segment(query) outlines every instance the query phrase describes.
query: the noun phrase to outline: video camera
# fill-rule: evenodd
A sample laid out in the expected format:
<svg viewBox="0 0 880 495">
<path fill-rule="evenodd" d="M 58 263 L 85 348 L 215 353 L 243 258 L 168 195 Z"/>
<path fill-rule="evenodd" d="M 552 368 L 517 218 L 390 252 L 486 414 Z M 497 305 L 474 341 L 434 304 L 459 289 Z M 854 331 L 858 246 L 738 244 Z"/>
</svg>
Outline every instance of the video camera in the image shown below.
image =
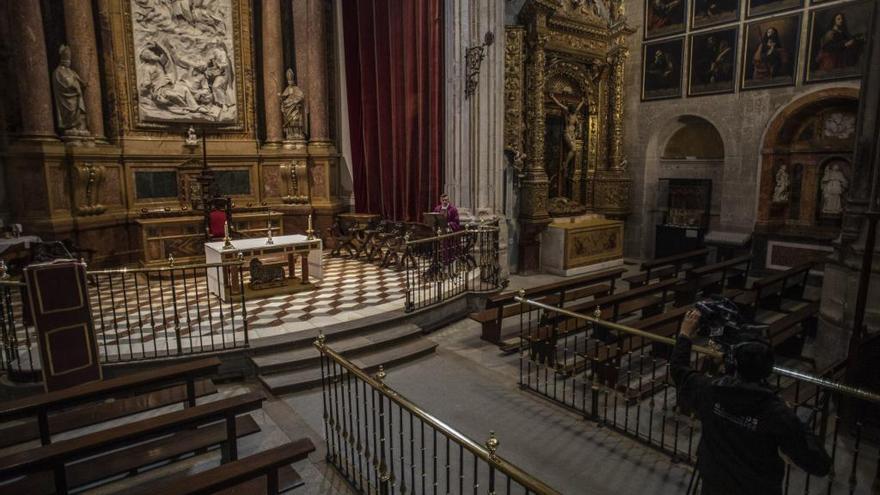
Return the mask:
<svg viewBox="0 0 880 495">
<path fill-rule="evenodd" d="M 721 296 L 714 295 L 709 298 L 695 303 L 695 308 L 701 313 L 698 334 L 707 338 L 724 354 L 725 373 L 733 374 L 737 367 L 738 355 L 745 351 L 753 354 L 757 349 L 746 349 L 746 347 L 759 347 L 757 353 L 769 354 L 770 368 L 772 368 L 772 349 L 767 339 L 767 325 L 756 324 L 745 321 L 741 314 L 737 305 L 731 300 Z M 760 359 L 767 360 L 767 355 Z"/>
</svg>

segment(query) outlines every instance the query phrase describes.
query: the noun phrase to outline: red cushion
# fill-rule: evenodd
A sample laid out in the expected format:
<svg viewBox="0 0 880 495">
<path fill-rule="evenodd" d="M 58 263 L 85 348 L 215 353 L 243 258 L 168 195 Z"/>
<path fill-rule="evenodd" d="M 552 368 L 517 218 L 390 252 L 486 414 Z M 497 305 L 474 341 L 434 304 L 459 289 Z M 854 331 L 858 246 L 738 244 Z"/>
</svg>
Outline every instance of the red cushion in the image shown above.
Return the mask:
<svg viewBox="0 0 880 495">
<path fill-rule="evenodd" d="M 214 210 L 210 212 L 209 219 L 209 232 L 211 237 L 225 237 L 225 223 L 227 219 L 226 212 L 219 210 Z"/>
</svg>

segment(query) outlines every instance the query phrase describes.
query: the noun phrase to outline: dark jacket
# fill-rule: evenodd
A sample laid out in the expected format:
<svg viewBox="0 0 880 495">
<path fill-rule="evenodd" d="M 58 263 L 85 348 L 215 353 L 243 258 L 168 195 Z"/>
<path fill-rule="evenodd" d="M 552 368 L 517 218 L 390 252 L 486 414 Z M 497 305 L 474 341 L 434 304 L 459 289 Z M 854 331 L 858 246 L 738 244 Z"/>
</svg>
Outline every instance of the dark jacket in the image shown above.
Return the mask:
<svg viewBox="0 0 880 495">
<path fill-rule="evenodd" d="M 774 391 L 758 383 L 747 382 L 733 376 L 709 377 L 690 368 L 691 340 L 679 335 L 673 351 L 670 366 L 680 403 L 694 411 L 702 425 L 697 465 L 702 478 L 703 494 L 710 495 L 744 494 L 753 495 L 781 495 L 784 464 L 778 452 L 782 452 L 797 465 L 812 475 L 823 476 L 829 472 L 832 461 L 816 437 Z"/>
</svg>

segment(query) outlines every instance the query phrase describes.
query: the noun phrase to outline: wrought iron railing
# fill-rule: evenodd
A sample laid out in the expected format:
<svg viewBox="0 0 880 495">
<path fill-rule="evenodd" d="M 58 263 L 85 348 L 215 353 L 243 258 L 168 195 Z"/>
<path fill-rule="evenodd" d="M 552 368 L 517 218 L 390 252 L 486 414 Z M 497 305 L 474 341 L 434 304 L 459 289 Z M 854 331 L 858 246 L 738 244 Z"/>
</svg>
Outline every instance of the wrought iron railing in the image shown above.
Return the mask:
<svg viewBox="0 0 880 495">
<path fill-rule="evenodd" d="M 498 455 L 499 440 L 491 432 L 484 446 L 457 431 L 404 397 L 384 383 L 385 374 L 381 367 L 375 378 L 369 375 L 325 344 L 321 335 L 315 344 L 321 355 L 324 431 L 327 447 L 327 458 L 359 493 L 384 495 L 394 493 L 451 494 L 478 493 L 501 494 L 558 494 L 555 490 Z"/>
<path fill-rule="evenodd" d="M 87 283 L 100 359 L 103 364 L 166 358 L 194 354 L 212 353 L 247 347 L 249 342 L 247 311 L 242 288 L 245 282 L 243 265 L 239 261 L 214 264 L 196 264 L 156 268 L 100 270 L 87 272 Z M 0 281 L 0 367 L 16 380 L 40 380 L 40 362 L 36 331 L 29 316 L 24 282 Z M 224 298 L 218 295 L 221 285 Z"/>
<path fill-rule="evenodd" d="M 38 340 L 33 325 L 29 322 L 24 305 L 26 285 L 17 281 L 3 280 L 0 283 L 0 348 L 0 368 L 16 381 L 31 381 L 39 379 L 38 362 L 39 351 L 37 347 Z"/>
<path fill-rule="evenodd" d="M 111 363 L 173 357 L 190 354 L 210 353 L 246 347 L 249 343 L 247 313 L 244 296 L 244 268 L 238 261 L 224 263 L 181 265 L 156 268 L 99 270 L 88 272 L 88 283 L 97 340 L 102 362 Z"/>
<path fill-rule="evenodd" d="M 489 292 L 501 288 L 505 282 L 502 278 L 499 257 L 499 230 L 496 226 L 481 226 L 421 239 L 407 241 L 403 263 L 405 271 L 405 310 L 408 312 L 442 303 L 467 293 Z"/>
<path fill-rule="evenodd" d="M 701 428 L 694 416 L 678 406 L 668 360 L 680 320 L 673 318 L 649 331 L 599 319 L 601 310 L 589 316 L 527 299 L 522 294 L 515 299 L 523 305 L 520 317 L 520 359 L 519 382 L 521 387 L 578 412 L 584 417 L 670 455 L 676 461 L 695 463 Z M 865 437 L 864 416 L 854 418 L 840 413 L 841 400 L 857 401 L 859 409 L 866 405 L 876 408 L 880 401 L 879 394 L 777 365 L 769 382 L 795 408 L 797 413 L 822 440 L 833 461 L 832 473 L 824 479 L 816 479 L 791 464 L 787 464 L 784 482 L 784 493 L 853 493 L 880 481 L 880 453 L 876 447 L 870 449 Z M 708 366 L 722 355 L 712 348 L 693 345 L 691 360 L 696 366 Z"/>
</svg>

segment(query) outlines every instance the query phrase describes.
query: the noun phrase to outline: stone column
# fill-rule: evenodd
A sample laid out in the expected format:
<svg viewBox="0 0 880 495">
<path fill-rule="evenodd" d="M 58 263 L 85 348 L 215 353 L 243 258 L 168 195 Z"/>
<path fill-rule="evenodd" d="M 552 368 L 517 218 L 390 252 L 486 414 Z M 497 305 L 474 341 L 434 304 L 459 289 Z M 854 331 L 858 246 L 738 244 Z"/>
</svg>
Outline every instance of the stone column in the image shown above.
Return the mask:
<svg viewBox="0 0 880 495">
<path fill-rule="evenodd" d="M 51 96 L 51 87 L 39 0 L 18 0 L 10 4 L 10 23 L 20 44 L 20 49 L 14 50 L 15 66 L 19 71 L 15 78 L 18 84 L 19 103 L 21 110 L 21 137 L 44 138 L 55 138 L 55 132 Z"/>
<path fill-rule="evenodd" d="M 329 142 L 329 125 L 328 104 L 329 96 L 327 84 L 328 58 L 327 49 L 327 23 L 325 7 L 325 0 L 308 0 L 308 67 L 307 71 L 308 75 L 306 95 L 309 108 L 310 142 L 324 144 Z"/>
<path fill-rule="evenodd" d="M 266 132 L 266 145 L 272 147 L 279 147 L 283 138 L 282 120 L 280 104 L 280 94 L 284 88 L 284 74 L 282 42 L 282 30 L 280 0 L 266 0 L 262 2 L 262 14 L 261 18 L 262 28 L 262 67 L 264 102 L 264 109 Z"/>
<path fill-rule="evenodd" d="M 87 116 L 87 126 L 92 136 L 104 139 L 104 125 L 102 107 L 101 81 L 99 67 L 92 5 L 91 1 L 73 0 L 64 0 L 64 12 L 67 41 L 71 49 L 72 67 L 86 83 L 84 89 L 84 99 Z"/>
</svg>

